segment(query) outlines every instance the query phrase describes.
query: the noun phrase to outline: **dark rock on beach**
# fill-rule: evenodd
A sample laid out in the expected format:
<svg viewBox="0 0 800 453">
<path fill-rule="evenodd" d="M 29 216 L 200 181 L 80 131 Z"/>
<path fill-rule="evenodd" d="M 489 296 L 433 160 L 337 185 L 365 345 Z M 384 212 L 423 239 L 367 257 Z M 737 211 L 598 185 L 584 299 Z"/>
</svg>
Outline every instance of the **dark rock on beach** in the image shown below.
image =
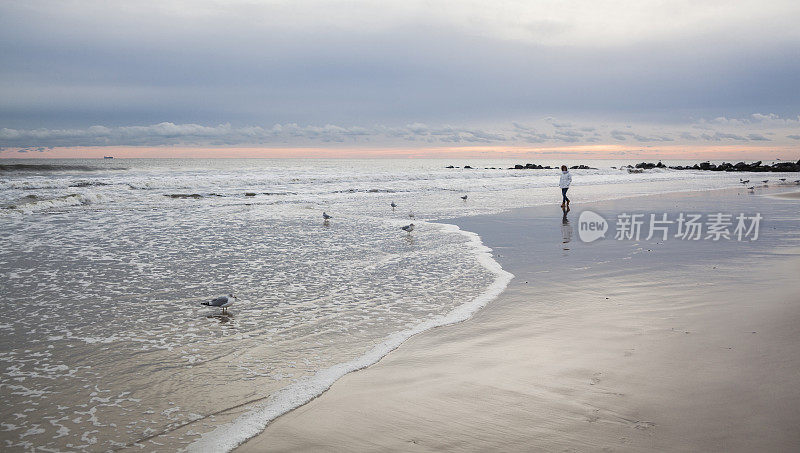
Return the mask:
<svg viewBox="0 0 800 453">
<path fill-rule="evenodd" d="M 511 168 L 508 169 L 553 169 L 549 166 L 543 166 L 535 164 L 529 163 L 528 163 L 524 165 L 525 166 L 518 164 Z"/>
<path fill-rule="evenodd" d="M 526 163 L 525 165 L 517 164 L 513 167 L 507 168 L 510 170 L 527 170 L 532 169 L 536 170 L 543 169 L 556 169 L 559 167 L 544 166 L 536 164 L 530 163 Z M 596 169 L 596 168 L 583 165 L 576 165 L 569 168 L 573 169 Z M 484 169 L 501 170 L 503 168 L 493 167 L 484 167 Z M 453 165 L 449 165 L 444 168 L 451 169 L 461 168 Z M 462 168 L 466 169 L 473 169 L 475 168 L 467 165 Z"/>
<path fill-rule="evenodd" d="M 665 166 L 660 160 L 657 164 L 643 162 L 635 165 L 635 168 L 645 169 L 660 168 L 666 168 L 666 164 Z"/>
<path fill-rule="evenodd" d="M 749 164 L 744 162 L 739 162 L 735 164 L 724 162 L 718 165 L 706 161 L 692 166 L 672 166 L 668 168 L 679 170 L 697 170 L 734 172 L 738 171 L 753 172 L 800 172 L 800 159 L 796 162 L 779 162 L 772 164 L 762 165 L 762 161 L 753 162 Z M 648 168 L 646 167 L 639 167 L 639 163 L 636 168 Z"/>
</svg>

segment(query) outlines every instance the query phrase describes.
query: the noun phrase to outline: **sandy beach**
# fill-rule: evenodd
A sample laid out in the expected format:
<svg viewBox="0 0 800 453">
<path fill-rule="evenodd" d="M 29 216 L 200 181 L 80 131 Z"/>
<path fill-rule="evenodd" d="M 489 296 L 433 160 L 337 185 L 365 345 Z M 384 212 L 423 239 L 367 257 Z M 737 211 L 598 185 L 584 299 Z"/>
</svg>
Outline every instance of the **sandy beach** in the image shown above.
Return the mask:
<svg viewBox="0 0 800 453">
<path fill-rule="evenodd" d="M 625 212 L 666 213 L 673 219 L 681 212 L 760 213 L 764 218 L 757 241 L 612 240 L 582 243 L 564 223 L 558 207 L 527 208 L 498 215 L 456 219 L 451 222 L 480 235 L 502 266 L 516 276 L 502 295 L 468 321 L 416 335 L 372 367 L 346 375 L 321 396 L 272 422 L 263 433 L 241 446 L 237 451 L 797 451 L 800 447 L 800 390 L 796 386 L 800 373 L 800 262 L 797 200 L 768 198 L 741 189 L 639 197 L 573 207 L 567 218 L 573 228 L 583 208 L 610 216 Z"/>
<path fill-rule="evenodd" d="M 781 193 L 774 195 L 775 197 L 791 199 L 800 199 L 800 192 L 784 192 L 786 193 Z"/>
</svg>

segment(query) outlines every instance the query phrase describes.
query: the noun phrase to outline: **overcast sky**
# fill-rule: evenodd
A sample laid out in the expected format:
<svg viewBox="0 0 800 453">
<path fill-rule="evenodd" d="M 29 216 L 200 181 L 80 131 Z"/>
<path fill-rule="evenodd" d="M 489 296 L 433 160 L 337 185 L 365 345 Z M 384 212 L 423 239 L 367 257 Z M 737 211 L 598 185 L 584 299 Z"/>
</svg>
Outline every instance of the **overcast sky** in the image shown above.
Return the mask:
<svg viewBox="0 0 800 453">
<path fill-rule="evenodd" d="M 671 146 L 699 147 L 713 145 L 769 146 L 791 153 L 800 146 L 800 2 L 779 0 L 495 1 L 152 1 L 20 1 L 0 1 L 0 155 L 68 146 L 148 146 L 381 147 L 497 145 L 518 147 L 590 145 Z"/>
</svg>

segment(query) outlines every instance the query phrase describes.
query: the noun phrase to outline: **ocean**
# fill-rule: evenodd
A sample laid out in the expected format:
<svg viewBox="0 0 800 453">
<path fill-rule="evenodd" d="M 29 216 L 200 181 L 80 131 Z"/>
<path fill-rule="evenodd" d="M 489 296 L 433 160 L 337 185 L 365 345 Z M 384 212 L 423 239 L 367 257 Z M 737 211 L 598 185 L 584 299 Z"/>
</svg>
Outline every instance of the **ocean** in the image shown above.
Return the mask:
<svg viewBox="0 0 800 453">
<path fill-rule="evenodd" d="M 559 170 L 507 170 L 521 160 L 405 159 L 341 160 L 287 159 L 73 159 L 69 160 L 0 160 L 0 284 L 6 312 L 0 323 L 0 394 L 3 400 L 0 436 L 4 450 L 103 451 L 129 447 L 156 450 L 230 448 L 258 432 L 273 418 L 313 398 L 347 372 L 372 364 L 416 332 L 466 319 L 501 292 L 512 276 L 499 267 L 477 236 L 441 221 L 455 217 L 495 213 L 518 207 L 560 203 Z M 617 167 L 630 161 L 535 161 L 549 166 L 586 164 L 595 169 L 574 171 L 570 196 L 574 204 L 646 194 L 734 187 L 744 174 L 656 169 L 633 175 Z M 227 315 L 199 303 L 230 292 L 239 298 Z M 399 228 L 412 222 L 416 228 L 410 235 Z M 333 217 L 324 223 L 323 211 Z"/>
</svg>

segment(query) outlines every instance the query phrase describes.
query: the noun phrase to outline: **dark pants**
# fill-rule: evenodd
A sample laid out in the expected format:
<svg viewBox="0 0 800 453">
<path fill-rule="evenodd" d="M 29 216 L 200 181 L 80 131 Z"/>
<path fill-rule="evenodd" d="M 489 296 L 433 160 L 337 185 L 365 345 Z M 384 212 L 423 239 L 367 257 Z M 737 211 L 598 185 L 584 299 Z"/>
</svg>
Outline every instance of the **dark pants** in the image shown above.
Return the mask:
<svg viewBox="0 0 800 453">
<path fill-rule="evenodd" d="M 566 194 L 567 194 L 568 188 L 562 188 L 562 196 L 563 198 L 562 203 L 569 203 L 570 201 Z"/>
</svg>

